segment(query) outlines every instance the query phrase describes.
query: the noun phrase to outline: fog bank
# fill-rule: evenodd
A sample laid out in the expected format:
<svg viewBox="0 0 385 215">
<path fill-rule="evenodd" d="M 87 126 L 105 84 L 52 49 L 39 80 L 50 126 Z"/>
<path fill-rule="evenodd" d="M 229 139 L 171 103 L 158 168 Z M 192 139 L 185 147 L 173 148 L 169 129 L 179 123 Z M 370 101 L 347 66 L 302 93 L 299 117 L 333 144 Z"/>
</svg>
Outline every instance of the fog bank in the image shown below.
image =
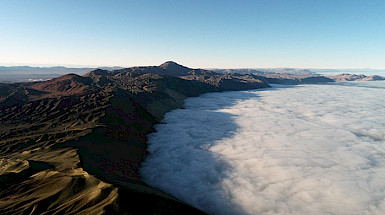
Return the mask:
<svg viewBox="0 0 385 215">
<path fill-rule="evenodd" d="M 385 81 L 364 83 L 338 83 L 329 85 L 277 86 L 269 90 L 216 93 L 208 94 L 186 100 L 185 109 L 174 110 L 165 115 L 164 124 L 156 125 L 156 133 L 149 135 L 149 155 L 142 166 L 141 173 L 145 181 L 211 214 L 385 214 L 385 208 Z"/>
</svg>

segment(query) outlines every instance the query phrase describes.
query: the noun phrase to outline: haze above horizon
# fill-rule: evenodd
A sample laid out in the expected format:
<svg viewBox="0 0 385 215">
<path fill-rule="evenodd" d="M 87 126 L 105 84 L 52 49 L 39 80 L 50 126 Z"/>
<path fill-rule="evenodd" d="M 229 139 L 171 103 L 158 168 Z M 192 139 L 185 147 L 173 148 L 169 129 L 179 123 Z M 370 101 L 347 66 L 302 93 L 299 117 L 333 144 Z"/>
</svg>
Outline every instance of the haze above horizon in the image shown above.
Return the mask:
<svg viewBox="0 0 385 215">
<path fill-rule="evenodd" d="M 10 65 L 117 66 L 127 67 L 134 66 L 158 65 L 170 59 L 191 68 L 276 68 L 289 67 L 298 68 L 359 69 L 364 68 L 385 69 L 385 1 L 342 0 L 338 1 L 327 0 L 319 1 L 296 0 L 290 1 L 279 0 L 237 1 L 195 1 L 179 0 L 151 1 L 147 0 L 135 1 L 59 1 L 55 0 L 19 1 L 3 0 L 0 4 L 0 23 L 2 30 L 0 37 L 0 65 Z"/>
</svg>

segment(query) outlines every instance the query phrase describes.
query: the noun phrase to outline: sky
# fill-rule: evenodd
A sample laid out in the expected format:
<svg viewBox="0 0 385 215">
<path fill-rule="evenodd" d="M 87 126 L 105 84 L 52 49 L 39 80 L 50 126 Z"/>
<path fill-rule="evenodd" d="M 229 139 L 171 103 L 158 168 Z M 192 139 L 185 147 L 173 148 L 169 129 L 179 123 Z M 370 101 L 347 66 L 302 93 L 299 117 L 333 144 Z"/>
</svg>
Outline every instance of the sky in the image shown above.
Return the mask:
<svg viewBox="0 0 385 215">
<path fill-rule="evenodd" d="M 278 68 L 276 67 L 353 69 L 362 68 L 385 69 L 385 1 L 381 0 L 258 0 L 251 1 L 245 0 L 145 0 L 127 1 L 119 0 L 33 0 L 0 0 L 0 65 L 93 66 L 135 66 L 158 65 L 166 61 L 171 60 L 192 68 Z"/>
</svg>

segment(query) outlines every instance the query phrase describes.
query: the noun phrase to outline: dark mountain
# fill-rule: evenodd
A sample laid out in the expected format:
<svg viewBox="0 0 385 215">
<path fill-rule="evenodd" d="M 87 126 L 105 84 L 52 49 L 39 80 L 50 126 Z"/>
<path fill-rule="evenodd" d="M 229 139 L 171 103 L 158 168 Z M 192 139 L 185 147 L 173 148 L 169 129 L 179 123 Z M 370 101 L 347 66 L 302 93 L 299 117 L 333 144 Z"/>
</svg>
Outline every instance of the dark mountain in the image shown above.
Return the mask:
<svg viewBox="0 0 385 215">
<path fill-rule="evenodd" d="M 269 87 L 267 83 L 265 82 L 265 78 L 261 76 L 250 74 L 239 74 L 235 73 L 229 74 L 222 74 L 213 72 L 208 70 L 200 69 L 193 69 L 183 66 L 171 61 L 169 61 L 164 63 L 159 66 L 139 67 L 134 67 L 118 70 L 111 71 L 101 70 L 95 70 L 88 73 L 83 76 L 87 77 L 91 77 L 95 82 L 100 83 L 107 83 L 107 79 L 113 77 L 133 77 L 137 76 L 141 74 L 145 74 L 149 73 L 161 75 L 177 77 L 182 79 L 199 82 L 206 83 L 215 87 L 219 90 L 242 90 L 265 87 Z"/>
<path fill-rule="evenodd" d="M 276 74 L 299 76 L 313 76 L 318 75 L 315 73 L 308 69 L 302 69 L 282 68 L 277 68 L 275 69 L 214 69 L 213 71 L 220 73 L 231 73 L 252 74 L 263 75 Z"/>
<path fill-rule="evenodd" d="M 285 75 L 279 74 L 281 75 L 274 75 L 273 74 L 264 76 L 266 78 L 266 82 L 270 84 L 285 84 L 289 85 L 306 84 L 326 83 L 330 82 L 334 82 L 334 80 L 330 79 L 330 78 L 322 76 L 307 76 L 289 75 Z"/>
<path fill-rule="evenodd" d="M 183 66 L 171 61 L 167 61 L 159 66 L 136 67 L 134 67 L 117 70 L 112 71 L 115 72 L 122 72 L 143 73 L 150 73 L 163 75 L 179 77 L 187 76 L 192 75 L 215 75 L 219 74 L 208 70 L 200 69 L 193 69 Z"/>
<path fill-rule="evenodd" d="M 230 74 L 241 74 L 246 75 L 248 74 L 261 77 L 266 83 L 273 84 L 286 84 L 290 85 L 303 84 L 311 84 L 320 83 L 331 82 L 335 81 L 329 78 L 319 75 L 309 70 L 305 69 L 296 69 L 284 68 L 282 69 L 219 69 L 213 70 L 219 73 Z"/>
<path fill-rule="evenodd" d="M 221 74 L 199 69 L 191 69 L 172 62 L 166 62 L 160 66 L 144 67 L 135 67 L 110 71 L 101 69 L 93 70 L 82 76 L 71 74 L 45 81 L 30 83 L 0 84 L 0 168 L 0 214 L 34 214 L 51 213 L 66 214 L 71 213 L 102 214 L 205 214 L 168 194 L 149 186 L 142 181 L 138 171 L 141 163 L 146 155 L 146 135 L 153 132 L 153 126 L 161 120 L 165 112 L 175 108 L 181 108 L 185 98 L 211 92 L 269 87 L 262 77 L 254 75 Z"/>
<path fill-rule="evenodd" d="M 218 73 L 213 72 L 209 70 L 201 69 L 191 69 L 178 64 L 172 61 L 167 61 L 159 66 L 159 67 L 164 69 L 165 72 L 164 75 L 176 76 L 179 77 L 193 75 L 207 75 L 211 76 L 214 75 L 218 75 Z"/>
<path fill-rule="evenodd" d="M 172 61 L 168 61 L 158 66 L 163 69 L 169 73 L 168 75 L 178 76 L 182 76 L 189 75 L 189 72 L 192 70 L 184 66 L 178 64 Z"/>
</svg>

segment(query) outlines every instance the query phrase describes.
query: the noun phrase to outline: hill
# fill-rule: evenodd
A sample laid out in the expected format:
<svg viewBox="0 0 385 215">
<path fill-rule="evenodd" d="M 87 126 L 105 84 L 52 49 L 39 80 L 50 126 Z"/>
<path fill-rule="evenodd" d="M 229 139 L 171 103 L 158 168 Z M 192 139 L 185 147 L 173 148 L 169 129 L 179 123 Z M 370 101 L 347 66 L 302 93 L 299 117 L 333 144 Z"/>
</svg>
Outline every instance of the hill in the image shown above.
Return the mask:
<svg viewBox="0 0 385 215">
<path fill-rule="evenodd" d="M 365 76 L 367 75 L 359 74 L 360 75 L 354 74 L 342 73 L 342 74 L 330 76 L 327 76 L 327 77 L 336 81 L 370 81 L 385 80 L 385 77 L 384 77 L 377 75 Z"/>
<path fill-rule="evenodd" d="M 144 183 L 138 171 L 141 163 L 146 155 L 146 135 L 153 132 L 153 126 L 160 122 L 165 112 L 175 108 L 181 108 L 185 98 L 211 92 L 269 87 L 263 78 L 255 75 L 227 74 L 220 74 L 200 69 L 191 69 L 172 62 L 167 62 L 159 66 L 143 67 L 135 67 L 110 71 L 101 69 L 97 69 L 83 75 L 69 74 L 46 81 L 10 84 L 0 84 L 0 158 L 0 214 L 80 214 L 205 214 L 200 211 L 163 192 Z"/>
</svg>

